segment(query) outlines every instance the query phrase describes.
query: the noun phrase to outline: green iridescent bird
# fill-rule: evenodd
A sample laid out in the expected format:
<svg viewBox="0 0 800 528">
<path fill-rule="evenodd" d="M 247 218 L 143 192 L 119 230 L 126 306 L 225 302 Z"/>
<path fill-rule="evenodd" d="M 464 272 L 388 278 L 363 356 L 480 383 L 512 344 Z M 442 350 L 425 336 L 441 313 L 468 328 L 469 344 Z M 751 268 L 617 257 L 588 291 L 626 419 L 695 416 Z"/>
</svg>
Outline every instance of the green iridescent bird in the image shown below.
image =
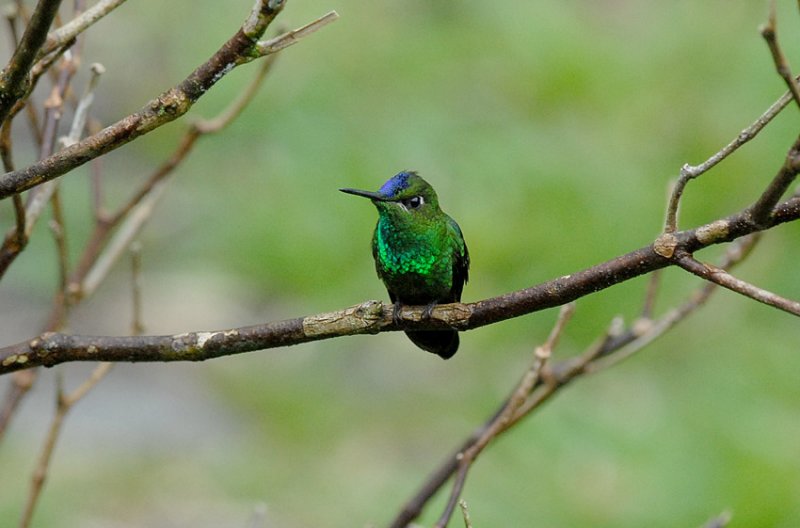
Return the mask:
<svg viewBox="0 0 800 528">
<path fill-rule="evenodd" d="M 404 171 L 392 177 L 376 192 L 351 189 L 339 189 L 343 192 L 368 198 L 376 206 L 379 216 L 372 240 L 372 250 L 378 275 L 384 283 L 397 314 L 401 305 L 426 305 L 427 317 L 437 303 L 460 302 L 464 282 L 468 279 L 469 255 L 461 230 L 457 223 L 440 209 L 436 193 L 429 183 L 413 171 Z M 419 347 L 447 359 L 455 354 L 459 345 L 458 331 L 453 330 L 406 331 L 406 335 Z"/>
</svg>

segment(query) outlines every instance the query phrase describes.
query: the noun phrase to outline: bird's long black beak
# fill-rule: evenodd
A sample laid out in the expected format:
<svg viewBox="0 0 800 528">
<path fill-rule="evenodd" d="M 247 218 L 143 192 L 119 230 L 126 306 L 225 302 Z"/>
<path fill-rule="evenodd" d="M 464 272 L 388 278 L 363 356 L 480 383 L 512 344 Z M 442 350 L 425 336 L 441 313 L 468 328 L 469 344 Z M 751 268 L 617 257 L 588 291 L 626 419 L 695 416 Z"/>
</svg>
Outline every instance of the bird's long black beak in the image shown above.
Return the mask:
<svg viewBox="0 0 800 528">
<path fill-rule="evenodd" d="M 343 188 L 339 191 L 346 193 L 367 198 L 374 201 L 388 201 L 388 199 L 376 192 L 347 188 Z"/>
</svg>

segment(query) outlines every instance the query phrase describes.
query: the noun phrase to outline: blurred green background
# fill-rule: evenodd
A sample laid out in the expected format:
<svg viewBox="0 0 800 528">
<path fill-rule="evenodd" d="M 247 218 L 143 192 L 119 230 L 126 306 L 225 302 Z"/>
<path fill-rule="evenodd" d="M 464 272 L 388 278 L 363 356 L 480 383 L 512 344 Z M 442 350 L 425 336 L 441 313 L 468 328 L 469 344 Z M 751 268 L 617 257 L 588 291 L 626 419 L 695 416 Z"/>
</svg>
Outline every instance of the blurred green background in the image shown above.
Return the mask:
<svg viewBox="0 0 800 528">
<path fill-rule="evenodd" d="M 370 204 L 336 192 L 343 186 L 373 189 L 401 169 L 416 169 L 437 188 L 443 208 L 462 225 L 473 263 L 463 300 L 474 301 L 561 276 L 642 246 L 659 234 L 668 184 L 684 162 L 700 163 L 734 137 L 785 91 L 756 27 L 766 20 L 766 2 L 705 1 L 637 2 L 628 0 L 539 2 L 291 0 L 278 22 L 294 28 L 335 8 L 342 19 L 284 52 L 253 104 L 224 134 L 206 138 L 180 170 L 143 236 L 145 323 L 150 334 L 244 325 L 338 309 L 368 299 L 387 299 L 371 263 L 369 242 L 376 215 Z M 266 503 L 268 527 L 384 526 L 441 460 L 495 408 L 521 374 L 556 317 L 552 310 L 466 333 L 457 357 L 447 362 L 416 349 L 399 333 L 338 339 L 190 365 L 120 365 L 69 415 L 34 523 L 38 526 L 243 527 L 256 505 Z M 708 306 L 632 360 L 575 384 L 483 454 L 471 472 L 464 492 L 475 528 L 530 526 L 695 526 L 728 509 L 736 526 L 800 527 L 800 334 L 796 318 L 721 291 Z M 84 70 L 95 60 L 108 68 L 97 92 L 96 115 L 107 124 L 137 109 L 190 72 L 236 30 L 253 0 L 217 2 L 138 0 L 129 2 L 90 32 L 84 51 Z M 753 142 L 687 189 L 680 221 L 685 228 L 732 213 L 751 203 L 774 174 L 797 133 L 797 108 L 789 108 Z M 30 246 L 0 286 L 0 323 L 6 344 L 38 334 L 57 283 L 52 245 L 43 222 Z M 116 204 L 174 149 L 189 119 L 213 116 L 245 86 L 256 65 L 233 71 L 191 110 L 190 115 L 104 158 L 109 203 Z M 15 526 L 52 408 L 54 375 L 48 370 L 22 408 L 0 450 L 0 526 Z M 573 356 L 589 345 L 617 314 L 630 321 L 639 311 L 646 282 L 641 278 L 581 300 L 555 356 Z M 797 299 L 798 225 L 771 230 L 738 276 Z M 97 295 L 74 312 L 71 331 L 127 334 L 130 320 L 129 269 L 125 262 Z M 88 228 L 86 169 L 64 178 L 71 248 L 77 254 Z M 779 34 L 790 61 L 800 64 L 800 20 L 793 2 L 779 2 Z M 697 279 L 669 269 L 656 308 L 661 314 L 698 285 Z M 68 388 L 83 380 L 90 366 L 61 367 Z M 420 521 L 430 526 L 441 512 L 441 495 Z M 23 153 L 28 131 L 19 125 L 17 142 Z M 11 206 L 2 207 L 3 226 L 12 225 Z M 713 262 L 720 248 L 698 255 Z"/>
</svg>

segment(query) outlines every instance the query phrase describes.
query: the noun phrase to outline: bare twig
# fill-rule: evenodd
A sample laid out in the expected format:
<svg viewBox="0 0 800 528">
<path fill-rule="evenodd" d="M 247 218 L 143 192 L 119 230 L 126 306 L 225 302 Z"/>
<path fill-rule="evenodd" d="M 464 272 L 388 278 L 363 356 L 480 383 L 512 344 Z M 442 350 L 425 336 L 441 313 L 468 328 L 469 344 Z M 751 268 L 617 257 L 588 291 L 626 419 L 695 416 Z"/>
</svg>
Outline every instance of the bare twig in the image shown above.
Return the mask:
<svg viewBox="0 0 800 528">
<path fill-rule="evenodd" d="M 24 214 L 24 230 L 20 230 L 20 221 L 22 216 L 20 211 L 17 207 L 17 229 L 8 232 L 0 248 L 0 278 L 4 275 L 8 268 L 27 244 L 28 238 L 45 207 L 50 200 L 56 188 L 54 182 L 46 185 L 29 195 Z M 75 72 L 75 66 L 72 58 L 68 57 L 60 70 L 56 84 L 53 88 L 50 96 L 45 103 L 45 124 L 40 147 L 40 157 L 44 158 L 52 154 L 58 125 L 61 119 L 64 95 Z M 10 156 L 4 156 L 4 161 L 11 165 Z M 8 132 L 8 122 L 4 127 L 3 136 Z M 15 202 L 19 203 L 19 199 L 15 197 Z"/>
<path fill-rule="evenodd" d="M 47 158 L 22 169 L 0 176 L 0 199 L 7 197 L 56 178 L 89 161 L 116 149 L 141 136 L 185 114 L 193 104 L 234 67 L 252 60 L 254 55 L 261 55 L 257 48 L 258 40 L 269 24 L 282 9 L 286 1 L 278 0 L 258 0 L 241 29 L 232 37 L 207 61 L 194 70 L 185 80 L 163 93 L 140 110 L 120 120 L 97 133 Z"/>
<path fill-rule="evenodd" d="M 800 90 L 794 77 L 792 74 L 790 66 L 781 49 L 777 38 L 776 11 L 775 1 L 771 0 L 768 18 L 768 22 L 761 26 L 760 31 L 768 46 L 778 73 L 785 82 L 797 105 L 800 106 Z"/>
<path fill-rule="evenodd" d="M 16 22 L 19 17 L 20 10 L 16 4 L 7 4 L 5 11 L 6 19 L 10 28 L 11 45 L 16 48 L 19 38 L 17 32 L 17 26 Z M 38 124 L 38 117 L 35 108 L 26 101 L 24 105 L 31 128 L 34 136 L 34 140 L 37 145 L 41 145 L 41 135 Z M 10 115 L 2 125 L 3 135 L 9 137 L 3 140 L 7 145 L 8 150 L 10 151 L 10 132 L 12 119 L 15 114 L 13 108 Z M 5 173 L 15 169 L 4 166 Z M 19 101 L 15 104 L 15 108 L 21 105 Z"/>
<path fill-rule="evenodd" d="M 20 251 L 27 242 L 27 238 L 25 230 L 26 223 L 26 212 L 22 197 L 18 194 L 13 196 L 13 204 L 15 212 L 15 226 L 14 239 L 12 243 L 13 247 L 9 249 L 12 251 Z"/>
<path fill-rule="evenodd" d="M 761 27 L 761 33 L 768 45 L 778 72 L 790 89 L 766 110 L 755 122 L 740 132 L 738 136 L 727 145 L 704 162 L 696 166 L 685 165 L 681 168 L 679 178 L 674 185 L 667 210 L 664 233 L 674 233 L 677 229 L 677 217 L 680 200 L 688 182 L 706 172 L 754 137 L 793 99 L 800 105 L 800 90 L 796 79 L 792 74 L 788 63 L 779 46 L 776 35 L 775 7 L 774 0 L 771 5 L 767 23 Z M 773 206 L 779 200 L 780 195 L 772 201 Z M 774 199 L 771 195 L 768 199 Z"/>
<path fill-rule="evenodd" d="M 682 304 L 671 310 L 645 327 L 634 327 L 629 339 L 617 342 L 612 346 L 605 350 L 594 360 L 586 366 L 586 373 L 594 373 L 619 363 L 627 359 L 643 349 L 705 304 L 717 288 L 716 284 L 709 282 L 692 293 Z M 719 264 L 719 268 L 728 269 L 743 261 L 750 253 L 760 238 L 757 233 L 738 240 L 729 247 Z"/>
<path fill-rule="evenodd" d="M 458 470 L 450 497 L 441 516 L 437 522 L 434 528 L 444 528 L 448 523 L 458 502 L 465 483 L 467 474 L 472 464 L 477 457 L 496 436 L 508 428 L 518 411 L 523 405 L 540 378 L 541 373 L 566 324 L 574 312 L 574 302 L 561 307 L 557 321 L 548 338 L 543 345 L 536 347 L 532 364 L 512 393 L 505 406 L 478 438 L 476 442 L 457 456 L 458 464 Z"/>
<path fill-rule="evenodd" d="M 653 314 L 655 303 L 661 281 L 662 274 L 660 270 L 654 272 L 650 275 L 644 301 L 640 315 L 641 318 L 647 320 L 651 319 Z"/>
<path fill-rule="evenodd" d="M 9 34 L 11 39 L 11 43 L 14 48 L 18 45 L 19 39 L 17 24 L 16 22 L 19 17 L 19 8 L 14 4 L 9 3 L 3 7 L 3 15 L 7 22 L 9 27 Z"/>
<path fill-rule="evenodd" d="M 14 373 L 12 381 L 8 388 L 0 414 L 0 441 L 3 438 L 11 418 L 18 407 L 22 399 L 32 386 L 36 378 L 37 369 L 21 371 Z"/>
<path fill-rule="evenodd" d="M 19 526 L 23 528 L 29 527 L 39 498 L 45 482 L 50 462 L 65 418 L 70 409 L 107 375 L 113 365 L 109 363 L 101 363 L 94 369 L 89 378 L 71 393 L 66 395 L 62 392 L 61 383 L 59 383 L 56 413 L 52 421 L 35 469 L 33 475 L 26 505 Z"/>
<path fill-rule="evenodd" d="M 800 303 L 785 298 L 736 278 L 724 270 L 709 264 L 701 263 L 688 254 L 680 256 L 677 260 L 677 264 L 682 268 L 697 276 L 757 301 L 782 310 L 800 317 Z"/>
<path fill-rule="evenodd" d="M 58 258 L 59 280 L 59 289 L 63 291 L 66 287 L 68 274 L 69 264 L 64 217 L 60 196 L 57 188 L 51 198 L 53 216 L 50 222 L 50 226 L 54 239 Z"/>
<path fill-rule="evenodd" d="M 724 147 L 700 164 L 694 166 L 686 164 L 681 168 L 679 178 L 673 187 L 667 211 L 664 230 L 665 233 L 673 233 L 678 230 L 677 217 L 680 200 L 686 185 L 692 179 L 696 178 L 705 173 L 732 154 L 742 146 L 751 140 L 785 108 L 793 98 L 791 92 L 786 92 L 777 100 L 755 121 L 743 130 Z"/>
<path fill-rule="evenodd" d="M 164 179 L 172 173 L 189 154 L 200 136 L 220 131 L 236 118 L 256 93 L 277 55 L 273 55 L 266 58 L 255 75 L 242 94 L 218 116 L 207 121 L 199 121 L 189 128 L 175 151 L 166 162 L 161 165 L 132 197 L 114 215 L 106 215 L 99 210 L 99 189 L 95 188 L 96 227 L 86 244 L 78 264 L 69 279 L 66 290 L 59 291 L 45 327 L 45 331 L 55 331 L 63 326 L 67 303 L 74 303 L 94 292 L 113 264 L 124 251 L 126 244 L 134 239 L 148 218 L 165 187 Z M 0 415 L 0 439 L 21 400 L 36 380 L 35 369 L 16 373 Z M 116 239 L 104 253 L 109 237 L 116 231 Z M 120 227 L 123 221 L 127 222 L 125 227 Z"/>
<path fill-rule="evenodd" d="M 30 21 L 8 64 L 0 73 L 0 123 L 6 120 L 14 104 L 27 92 L 29 84 L 28 75 L 38 53 L 44 43 L 49 29 L 58 11 L 61 0 L 40 0 L 37 4 Z"/>
<path fill-rule="evenodd" d="M 335 11 L 331 11 L 309 23 L 297 29 L 288 32 L 268 40 L 259 42 L 256 48 L 259 54 L 263 56 L 275 53 L 298 42 L 301 39 L 317 31 L 332 22 L 338 19 L 340 15 Z"/>
<path fill-rule="evenodd" d="M 140 335 L 144 333 L 144 326 L 142 316 L 141 285 L 141 243 L 135 242 L 130 245 L 131 265 L 131 278 L 132 310 L 133 314 L 132 318 L 131 331 L 132 335 Z"/>
<path fill-rule="evenodd" d="M 27 242 L 27 238 L 25 234 L 26 218 L 25 206 L 21 195 L 15 194 L 12 199 L 15 217 L 15 230 L 9 234 L 9 247 L 4 249 L 0 248 L 0 262 L 5 262 L 11 257 L 9 256 L 22 250 Z M 0 128 L 0 159 L 2 159 L 3 167 L 6 172 L 15 170 L 12 155 L 11 125 L 10 121 L 6 121 Z"/>
<path fill-rule="evenodd" d="M 145 224 L 149 220 L 156 205 L 166 188 L 166 183 L 162 181 L 153 187 L 143 200 L 138 203 L 125 218 L 104 252 L 100 254 L 95 263 L 86 274 L 81 284 L 71 283 L 70 288 L 71 293 L 84 297 L 91 296 L 110 271 L 120 256 L 124 254 L 131 243 L 138 235 Z"/>
<path fill-rule="evenodd" d="M 623 330 L 621 318 L 615 318 L 606 333 L 584 352 L 575 358 L 564 360 L 550 367 L 549 383 L 541 383 L 514 416 L 513 424 L 518 423 L 563 388 L 584 374 L 591 374 L 629 357 L 642 349 L 701 307 L 716 289 L 716 284 L 708 283 L 692 294 L 683 304 L 655 321 L 646 329 L 637 324 L 629 331 Z M 420 514 L 424 506 L 459 468 L 458 456 L 476 443 L 508 404 L 507 399 L 496 413 L 467 438 L 456 452 L 446 458 L 443 463 L 426 481 L 412 498 L 404 505 L 391 524 L 391 528 L 404 528 Z M 757 234 L 736 241 L 728 250 L 719 265 L 725 267 L 733 266 L 748 256 L 758 239 Z"/>
<path fill-rule="evenodd" d="M 755 204 L 750 208 L 751 220 L 757 225 L 766 224 L 774 213 L 773 209 L 800 172 L 800 139 L 799 137 L 789 150 L 783 165 L 767 188 Z"/>
<path fill-rule="evenodd" d="M 202 135 L 216 133 L 230 124 L 254 97 L 273 63 L 273 57 L 264 61 L 254 77 L 241 94 L 224 110 L 215 118 L 196 122 L 186 132 L 172 156 L 156 170 L 134 196 L 119 208 L 95 233 L 99 235 L 97 243 L 98 253 L 87 253 L 82 260 L 83 264 L 89 257 L 94 263 L 92 269 L 85 269 L 79 264 L 80 282 L 76 276 L 71 281 L 71 290 L 74 294 L 84 297 L 90 295 L 105 276 L 130 242 L 136 237 L 152 213 L 165 188 L 162 181 L 173 172 L 192 150 L 196 142 Z M 105 256 L 98 258 L 100 249 L 108 233 L 119 224 L 118 233 L 106 252 Z M 86 249 L 94 246 L 90 243 Z"/>
<path fill-rule="evenodd" d="M 81 33 L 122 4 L 126 0 L 100 0 L 91 7 L 57 29 L 50 32 L 47 36 L 46 41 L 39 54 L 40 57 L 48 54 L 64 46 L 74 39 Z"/>
<path fill-rule="evenodd" d="M 89 110 L 94 100 L 96 89 L 101 75 L 106 72 L 103 65 L 99 63 L 93 63 L 90 67 L 90 71 L 91 75 L 84 92 L 76 107 L 71 126 L 68 135 L 61 140 L 62 146 L 66 147 L 78 142 L 82 136 L 88 117 Z"/>
<path fill-rule="evenodd" d="M 42 143 L 41 148 L 40 159 L 44 159 L 52 154 L 55 148 L 57 130 L 62 116 L 64 99 L 67 89 L 76 69 L 75 60 L 72 54 L 67 54 L 59 73 L 58 80 L 45 104 L 46 109 Z M 54 181 L 29 194 L 26 206 L 26 236 L 30 236 L 34 226 L 56 189 L 56 185 Z"/>
<path fill-rule="evenodd" d="M 105 208 L 102 167 L 102 158 L 97 158 L 90 163 L 90 182 L 93 210 L 95 224 L 99 224 L 107 221 L 108 214 Z"/>
<path fill-rule="evenodd" d="M 459 506 L 461 510 L 465 528 L 472 528 L 469 512 L 467 504 L 465 500 L 461 499 L 459 502 Z"/>
<path fill-rule="evenodd" d="M 710 519 L 705 523 L 703 524 L 701 528 L 725 528 L 729 524 L 732 519 L 732 514 L 726 510 L 719 515 Z"/>
<path fill-rule="evenodd" d="M 246 87 L 229 106 L 214 118 L 196 121 L 191 128 L 196 129 L 197 134 L 210 134 L 215 133 L 223 129 L 235 119 L 236 119 L 252 100 L 258 92 L 266 76 L 271 70 L 277 57 L 278 56 L 273 54 L 268 56 L 261 62 L 257 72 Z"/>
</svg>

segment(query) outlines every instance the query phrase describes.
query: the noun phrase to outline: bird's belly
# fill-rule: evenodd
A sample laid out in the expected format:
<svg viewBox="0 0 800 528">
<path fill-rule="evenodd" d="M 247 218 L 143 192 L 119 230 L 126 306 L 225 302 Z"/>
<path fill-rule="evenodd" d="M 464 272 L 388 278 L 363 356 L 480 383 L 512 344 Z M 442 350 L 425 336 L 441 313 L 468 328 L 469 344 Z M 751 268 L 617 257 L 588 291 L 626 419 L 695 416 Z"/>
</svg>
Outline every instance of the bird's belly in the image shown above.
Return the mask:
<svg viewBox="0 0 800 528">
<path fill-rule="evenodd" d="M 395 266 L 383 266 L 381 262 L 377 263 L 378 273 L 389 291 L 397 299 L 407 304 L 427 304 L 434 301 L 445 301 L 449 297 L 452 285 L 452 267 L 438 258 L 421 258 L 418 254 L 415 260 L 405 263 L 399 259 L 394 262 Z"/>
</svg>

